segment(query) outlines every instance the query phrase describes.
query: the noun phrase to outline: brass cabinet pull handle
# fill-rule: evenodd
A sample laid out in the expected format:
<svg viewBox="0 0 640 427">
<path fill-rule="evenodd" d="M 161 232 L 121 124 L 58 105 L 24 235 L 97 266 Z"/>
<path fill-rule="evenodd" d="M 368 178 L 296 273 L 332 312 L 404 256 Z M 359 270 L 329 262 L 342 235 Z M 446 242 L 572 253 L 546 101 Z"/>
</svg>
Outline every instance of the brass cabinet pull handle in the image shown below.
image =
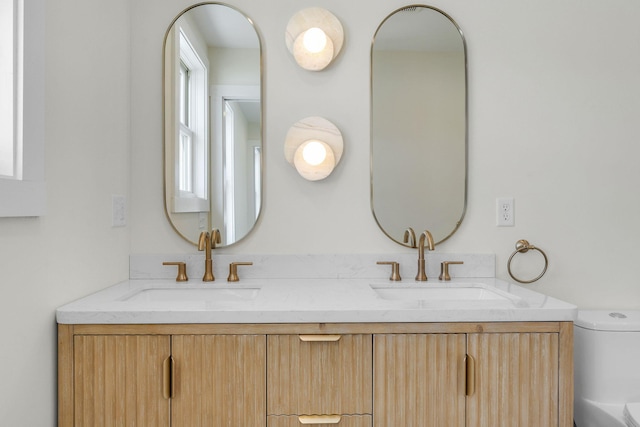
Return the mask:
<svg viewBox="0 0 640 427">
<path fill-rule="evenodd" d="M 476 380 L 475 367 L 475 359 L 470 355 L 466 355 L 465 360 L 466 382 L 465 392 L 466 396 L 472 396 L 475 392 Z"/>
<path fill-rule="evenodd" d="M 341 336 L 342 335 L 333 335 L 325 334 L 323 335 L 299 335 L 299 339 L 304 342 L 336 342 L 340 340 Z"/>
<path fill-rule="evenodd" d="M 300 424 L 306 424 L 304 425 L 313 424 L 336 424 L 340 423 L 341 419 L 341 415 L 303 415 L 298 417 Z"/>
<path fill-rule="evenodd" d="M 163 365 L 163 396 L 166 400 L 174 397 L 175 371 L 175 363 L 173 357 L 169 356 L 164 360 Z"/>
</svg>

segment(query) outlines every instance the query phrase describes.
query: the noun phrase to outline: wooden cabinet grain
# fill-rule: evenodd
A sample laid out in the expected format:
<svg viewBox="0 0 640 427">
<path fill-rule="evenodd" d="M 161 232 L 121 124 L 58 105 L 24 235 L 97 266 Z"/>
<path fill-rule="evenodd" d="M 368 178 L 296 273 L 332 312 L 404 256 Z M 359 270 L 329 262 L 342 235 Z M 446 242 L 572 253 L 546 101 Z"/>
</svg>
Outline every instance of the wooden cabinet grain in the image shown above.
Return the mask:
<svg viewBox="0 0 640 427">
<path fill-rule="evenodd" d="M 118 327 L 95 326 L 103 334 L 74 334 L 67 325 L 59 325 L 59 427 L 83 426 L 174 427 L 227 426 L 264 427 L 266 422 L 265 396 L 266 340 L 265 335 L 174 335 L 170 334 L 150 335 L 111 335 Z"/>
<path fill-rule="evenodd" d="M 408 427 L 450 426 L 455 427 L 569 427 L 573 426 L 572 331 L 570 322 L 551 323 L 541 322 L 520 324 L 521 331 L 508 324 L 498 325 L 478 325 L 479 333 L 461 328 L 462 333 L 422 334 L 374 334 L 374 427 L 397 425 Z"/>
<path fill-rule="evenodd" d="M 374 337 L 375 382 L 374 393 L 374 427 L 398 426 L 409 427 L 465 427 L 465 400 L 463 376 L 463 368 L 466 346 L 464 334 L 379 334 Z"/>
<path fill-rule="evenodd" d="M 558 413 L 559 397 L 558 393 L 559 349 L 559 333 L 500 333 L 498 334 L 469 334 L 468 339 L 468 353 L 473 356 L 476 362 L 476 384 L 474 392 L 467 399 L 467 427 L 557 427 L 559 423 Z"/>
<path fill-rule="evenodd" d="M 267 371 L 268 393 L 268 415 L 324 415 L 347 414 L 371 414 L 372 410 L 371 394 L 372 390 L 372 335 L 364 335 L 268 335 L 268 367 Z"/>
<path fill-rule="evenodd" d="M 372 427 L 372 415 L 344 415 L 340 417 L 338 422 L 333 421 L 330 423 L 318 423 L 312 425 L 315 427 Z M 268 416 L 267 427 L 299 427 L 303 424 L 300 421 L 298 416 L 289 415 L 279 416 L 272 415 Z"/>
<path fill-rule="evenodd" d="M 163 397 L 163 378 L 162 369 L 163 363 L 170 353 L 169 336 L 98 336 L 74 336 L 73 352 L 74 425 L 98 427 L 107 426 L 169 426 L 169 401 Z"/>
<path fill-rule="evenodd" d="M 436 426 L 459 427 L 573 427 L 573 328 L 571 322 L 495 322 L 491 323 L 428 323 L 195 325 L 59 325 L 58 347 L 59 357 L 59 426 L 197 426 L 290 427 L 300 425 L 299 415 L 339 415 L 342 427 Z M 340 336 L 337 341 L 301 340 L 301 335 Z M 168 360 L 173 360 L 174 369 L 167 373 Z"/>
<path fill-rule="evenodd" d="M 172 340 L 172 356 L 174 360 L 174 391 L 171 400 L 171 426 L 180 427 L 238 426 L 249 427 L 264 427 L 265 419 L 265 357 L 266 339 L 264 335 L 173 335 Z"/>
</svg>

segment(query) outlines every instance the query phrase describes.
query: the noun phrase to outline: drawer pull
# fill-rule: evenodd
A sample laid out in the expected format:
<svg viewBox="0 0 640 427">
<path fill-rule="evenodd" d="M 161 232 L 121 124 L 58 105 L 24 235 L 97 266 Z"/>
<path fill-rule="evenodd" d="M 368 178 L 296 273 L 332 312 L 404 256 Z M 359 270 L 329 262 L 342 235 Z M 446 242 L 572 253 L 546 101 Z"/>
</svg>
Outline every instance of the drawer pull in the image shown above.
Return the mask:
<svg viewBox="0 0 640 427">
<path fill-rule="evenodd" d="M 466 355 L 465 359 L 466 383 L 465 392 L 466 396 L 471 396 L 475 393 L 476 383 L 475 363 L 475 359 L 470 355 Z"/>
<path fill-rule="evenodd" d="M 175 363 L 173 357 L 169 355 L 163 362 L 163 397 L 166 399 L 170 399 L 174 397 L 175 393 L 174 387 L 175 381 Z"/>
<path fill-rule="evenodd" d="M 299 335 L 299 339 L 304 342 L 335 342 L 340 340 L 341 336 L 342 335 L 330 335 L 324 334 L 326 335 Z"/>
<path fill-rule="evenodd" d="M 304 415 L 298 417 L 300 424 L 308 425 L 311 424 L 336 424 L 340 423 L 341 419 L 341 415 Z"/>
</svg>

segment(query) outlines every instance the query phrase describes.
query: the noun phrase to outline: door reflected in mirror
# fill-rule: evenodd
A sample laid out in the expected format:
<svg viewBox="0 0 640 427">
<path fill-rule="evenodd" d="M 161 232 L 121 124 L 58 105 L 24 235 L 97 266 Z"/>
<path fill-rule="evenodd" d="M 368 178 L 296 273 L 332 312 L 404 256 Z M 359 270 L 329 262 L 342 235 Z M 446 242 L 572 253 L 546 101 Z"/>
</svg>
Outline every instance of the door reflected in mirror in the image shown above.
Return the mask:
<svg viewBox="0 0 640 427">
<path fill-rule="evenodd" d="M 371 204 L 374 217 L 384 233 L 399 244 L 410 246 L 410 240 L 403 242 L 405 232 L 409 227 L 419 233 L 426 229 L 431 232 L 436 243 L 444 241 L 458 229 L 466 210 L 467 178 L 467 98 L 466 47 L 461 31 L 448 15 L 436 9 L 424 6 L 412 6 L 398 10 L 387 17 L 378 28 L 373 41 L 371 55 L 371 89 L 372 93 L 371 120 Z"/>
<path fill-rule="evenodd" d="M 215 3 L 206 3 L 187 9 L 176 18 L 167 31 L 164 48 L 164 169 L 165 209 L 168 218 L 175 230 L 190 243 L 197 244 L 199 233 L 216 228 L 220 230 L 222 247 L 243 239 L 253 228 L 260 213 L 262 202 L 262 152 L 261 41 L 251 21 L 244 15 L 232 7 Z"/>
</svg>

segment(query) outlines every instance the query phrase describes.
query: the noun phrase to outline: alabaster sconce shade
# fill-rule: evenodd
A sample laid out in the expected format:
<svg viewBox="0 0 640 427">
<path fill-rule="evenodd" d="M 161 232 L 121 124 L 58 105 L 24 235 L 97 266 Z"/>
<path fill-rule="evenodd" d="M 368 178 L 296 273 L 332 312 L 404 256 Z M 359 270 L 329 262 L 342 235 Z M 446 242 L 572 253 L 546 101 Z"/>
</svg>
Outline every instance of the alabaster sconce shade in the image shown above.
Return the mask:
<svg viewBox="0 0 640 427">
<path fill-rule="evenodd" d="M 341 23 L 332 13 L 325 9 L 316 7 L 301 10 L 291 17 L 286 28 L 285 39 L 287 47 L 299 66 L 307 70 L 318 71 L 328 66 L 340 52 L 344 41 L 344 32 Z"/>
<path fill-rule="evenodd" d="M 321 117 L 313 116 L 299 121 L 291 127 L 287 134 L 284 149 L 285 158 L 298 172 L 304 178 L 311 181 L 321 180 L 330 175 L 342 157 L 343 149 L 343 138 L 338 128 L 328 120 Z"/>
</svg>

